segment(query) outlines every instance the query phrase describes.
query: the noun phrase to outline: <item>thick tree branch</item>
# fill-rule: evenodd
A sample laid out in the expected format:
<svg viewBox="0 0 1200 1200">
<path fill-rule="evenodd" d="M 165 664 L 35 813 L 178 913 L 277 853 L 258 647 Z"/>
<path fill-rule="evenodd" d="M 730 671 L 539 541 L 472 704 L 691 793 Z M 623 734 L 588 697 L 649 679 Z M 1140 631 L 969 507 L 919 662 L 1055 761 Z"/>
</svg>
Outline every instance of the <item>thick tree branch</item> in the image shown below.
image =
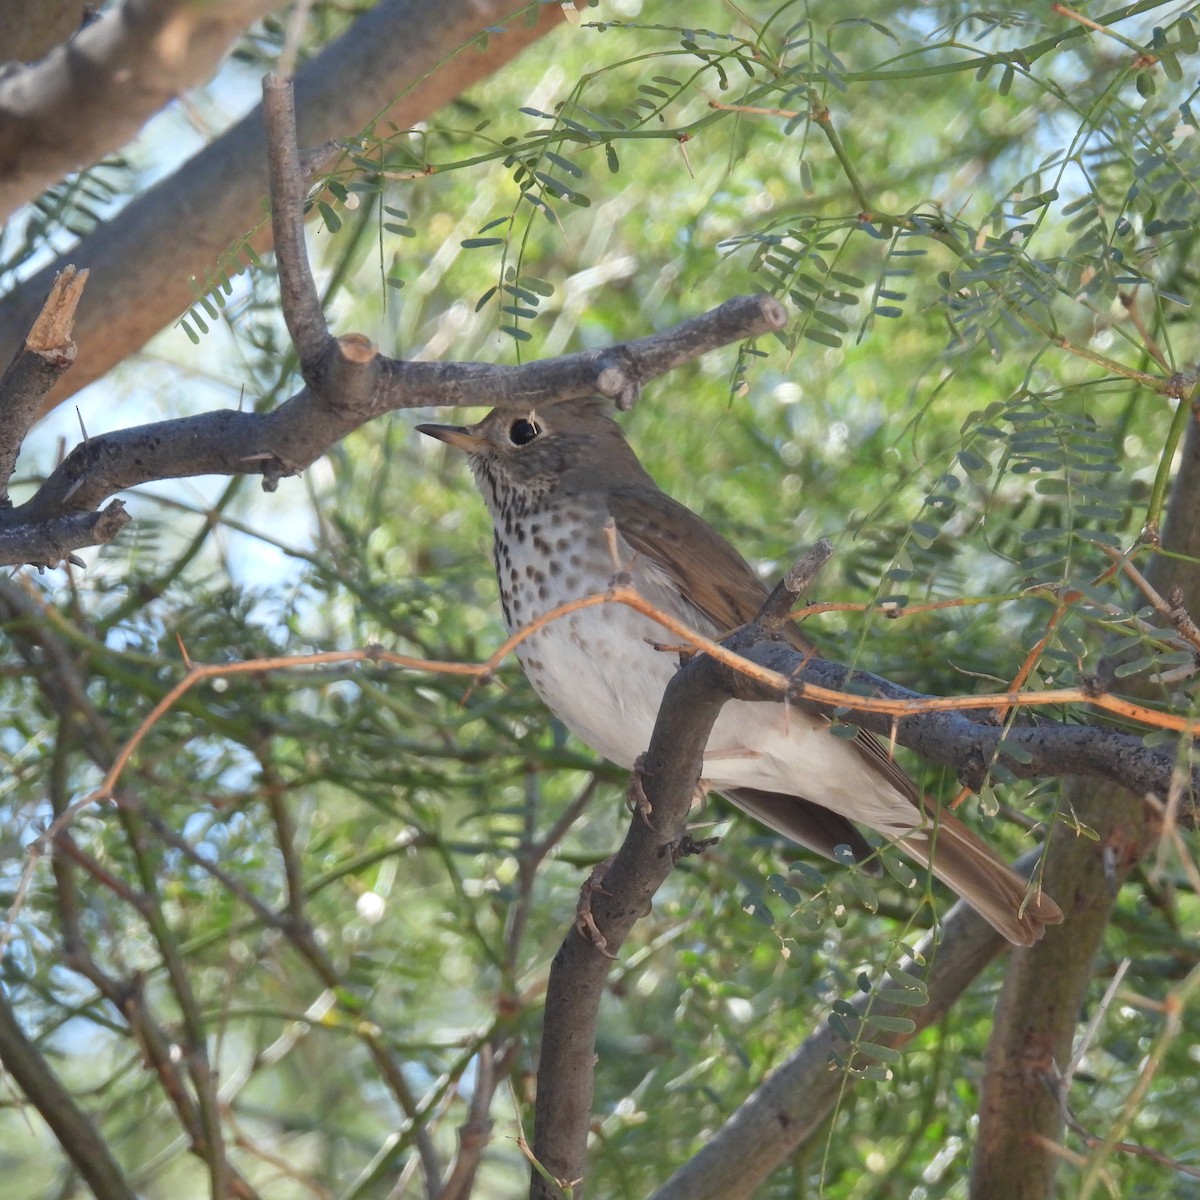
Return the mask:
<svg viewBox="0 0 1200 1200">
<path fill-rule="evenodd" d="M 67 266 L 55 280 L 46 301 L 20 349 L 0 381 L 0 508 L 9 506 L 8 483 L 15 468 L 21 445 L 40 409 L 45 396 L 57 379 L 75 362 L 76 348 L 72 336 L 75 313 L 89 273 Z"/>
<path fill-rule="evenodd" d="M 1063 1137 L 1063 1099 L 1048 1088 L 1069 1061 L 1083 1003 L 1096 970 L 1096 964 L 1119 887 L 1157 839 L 1159 822 L 1137 799 L 1117 792 L 1111 785 L 1099 787 L 1076 780 L 1067 793 L 1067 802 L 1077 818 L 1095 830 L 1098 840 L 1075 837 L 1066 825 L 1057 825 L 1049 842 L 1044 880 L 1065 910 L 1067 920 L 1016 962 L 1005 983 L 989 1048 L 970 1189 L 971 1200 L 1050 1200 L 1061 1158 L 1052 1148 Z M 1163 524 L 1163 547 L 1171 553 L 1154 557 L 1148 572 L 1151 584 L 1163 595 L 1179 589 L 1184 605 L 1193 611 L 1200 590 L 1200 428 L 1193 416 L 1186 435 Z M 1196 804 L 1194 788 L 1183 815 L 1196 825 Z"/>
<path fill-rule="evenodd" d="M 0 1064 L 41 1115 L 98 1200 L 134 1200 L 135 1193 L 112 1156 L 107 1143 L 90 1119 L 76 1104 L 72 1096 L 49 1066 L 45 1056 L 30 1040 L 20 1026 L 5 991 L 0 988 Z"/>
<path fill-rule="evenodd" d="M 1003 726 L 976 721 L 964 712 L 931 712 L 895 719 L 883 714 L 855 710 L 852 698 L 836 710 L 838 718 L 895 740 L 927 759 L 955 768 L 966 787 L 978 788 L 994 762 L 1018 778 L 1031 779 L 1075 775 L 1105 779 L 1139 796 L 1150 792 L 1165 800 L 1170 791 L 1178 764 L 1171 748 L 1147 747 L 1141 737 L 1105 727 L 1044 721 Z M 805 683 L 840 692 L 913 701 L 932 699 L 870 673 L 801 654 L 785 643 L 766 639 L 752 625 L 722 643 L 747 660 L 794 680 L 788 697 L 797 704 L 815 706 L 804 690 Z M 1180 821 L 1192 826 L 1200 825 L 1200 767 L 1194 767 L 1180 807 Z M 778 691 L 730 671 L 726 684 L 739 699 L 778 698 Z M 815 705 L 832 714 L 829 706 Z"/>
<path fill-rule="evenodd" d="M 1065 823 L 1056 824 L 1049 839 L 1043 871 L 1044 886 L 1057 898 L 1066 916 L 1062 925 L 1048 930 L 1043 942 L 1014 958 L 1001 994 L 987 1056 L 980 1101 L 980 1121 L 969 1194 L 977 1200 L 1050 1200 L 1059 1159 L 1040 1138 L 1052 1144 L 1062 1137 L 1062 1105 L 1050 1085 L 1069 1059 L 1085 996 L 1096 971 L 1096 959 L 1119 888 L 1153 840 L 1153 823 L 1147 823 L 1140 799 L 1110 785 L 1086 785 L 1074 780 L 1066 795 L 1073 815 L 1096 832 L 1097 839 L 1080 837 Z"/>
<path fill-rule="evenodd" d="M 435 405 L 536 406 L 596 394 L 620 395 L 708 348 L 774 330 L 782 323 L 782 306 L 768 296 L 734 298 L 694 321 L 613 347 L 515 366 L 469 363 L 400 362 L 380 355 L 366 339 L 353 333 L 329 341 L 320 360 L 309 366 L 310 385 L 271 412 L 260 414 L 224 410 L 93 436 L 72 451 L 29 502 L 0 516 L 0 532 L 6 522 L 27 524 L 90 509 L 118 491 L 149 481 L 209 474 L 263 474 L 265 487 L 272 489 L 281 477 L 296 474 L 365 422 L 397 409 Z"/>
<path fill-rule="evenodd" d="M 185 92 L 208 80 L 235 40 L 259 18 L 281 5 L 281 0 L 210 0 L 200 5 L 191 0 L 124 0 L 31 66 L 10 66 L 0 78 L 0 221 L 71 172 L 95 162 L 132 140 L 151 116 Z"/>
<path fill-rule="evenodd" d="M 591 916 L 604 940 L 604 952 L 573 926 L 553 960 L 548 981 L 538 1074 L 533 1154 L 542 1169 L 532 1172 L 531 1200 L 561 1200 L 569 1186 L 575 1198 L 581 1196 L 594 1082 L 596 1028 L 600 1000 L 614 955 L 638 919 L 648 911 L 652 897 L 670 873 L 679 853 L 708 738 L 721 707 L 729 696 L 713 678 L 718 664 L 704 655 L 684 666 L 668 684 L 645 761 L 641 780 L 654 815 L 648 820 L 635 813 L 626 837 L 591 898 Z"/>
<path fill-rule="evenodd" d="M 74 561 L 73 552 L 87 547 L 108 544 L 132 521 L 121 500 L 114 500 L 101 511 L 69 514 L 27 524 L 18 523 L 0 528 L 0 565 L 30 565 L 42 568 L 54 567 L 67 560 Z"/>
<path fill-rule="evenodd" d="M 81 305 L 76 332 L 78 366 L 48 397 L 51 407 L 110 370 L 188 307 L 220 259 L 257 222 L 266 190 L 266 139 L 260 107 L 142 196 L 0 302 L 0 363 L 11 359 L 40 308 L 54 278 L 67 262 L 93 269 L 93 280 Z M 532 23 L 516 18 L 500 33 L 490 32 L 483 50 L 474 43 L 482 30 L 499 26 L 514 10 L 513 0 L 383 0 L 355 21 L 346 34 L 304 65 L 296 75 L 296 104 L 302 145 L 312 147 L 354 135 L 376 119 L 405 130 L 425 118 L 562 22 L 560 4 L 537 5 Z M 249 241 L 258 252 L 270 246 L 270 229 L 260 228 Z"/>
</svg>

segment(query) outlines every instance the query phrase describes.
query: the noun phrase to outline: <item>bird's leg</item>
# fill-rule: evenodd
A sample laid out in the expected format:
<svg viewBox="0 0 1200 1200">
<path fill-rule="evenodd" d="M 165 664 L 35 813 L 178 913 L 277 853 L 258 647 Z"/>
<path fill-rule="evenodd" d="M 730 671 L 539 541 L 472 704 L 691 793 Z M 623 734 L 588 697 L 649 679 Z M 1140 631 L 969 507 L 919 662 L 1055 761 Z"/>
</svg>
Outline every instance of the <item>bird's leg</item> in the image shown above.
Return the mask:
<svg viewBox="0 0 1200 1200">
<path fill-rule="evenodd" d="M 643 752 L 637 756 L 631 774 L 626 794 L 626 801 L 629 811 L 639 813 L 648 826 L 653 827 L 651 819 L 653 808 L 646 794 L 642 780 L 646 773 L 644 769 L 646 756 Z M 696 808 L 703 804 L 711 788 L 708 782 L 702 779 L 697 782 L 689 808 Z M 757 756 L 752 752 L 746 752 L 745 756 L 751 757 Z"/>
<path fill-rule="evenodd" d="M 595 866 L 581 887 L 576 912 L 575 928 L 584 939 L 596 947 L 600 953 L 612 959 L 617 957 L 607 950 L 607 941 L 597 925 L 591 911 L 592 897 L 598 892 L 605 895 L 610 894 L 603 888 L 603 879 L 615 856 L 610 856 Z"/>
<path fill-rule="evenodd" d="M 645 761 L 646 757 L 645 753 L 640 753 L 635 760 L 626 793 L 626 804 L 631 813 L 638 812 L 647 826 L 653 827 L 651 819 L 652 811 L 652 806 L 646 794 L 643 782 Z"/>
</svg>

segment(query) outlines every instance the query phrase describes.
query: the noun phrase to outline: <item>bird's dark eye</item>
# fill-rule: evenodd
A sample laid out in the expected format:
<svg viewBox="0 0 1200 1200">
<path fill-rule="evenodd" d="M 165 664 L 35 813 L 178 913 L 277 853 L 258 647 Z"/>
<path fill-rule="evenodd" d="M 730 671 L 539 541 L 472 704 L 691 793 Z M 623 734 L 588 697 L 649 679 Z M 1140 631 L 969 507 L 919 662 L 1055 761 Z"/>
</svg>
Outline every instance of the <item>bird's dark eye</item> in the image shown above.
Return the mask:
<svg viewBox="0 0 1200 1200">
<path fill-rule="evenodd" d="M 509 439 L 515 445 L 520 446 L 527 445 L 538 437 L 542 432 L 540 426 L 533 420 L 526 418 L 518 418 L 511 423 L 509 430 Z"/>
</svg>

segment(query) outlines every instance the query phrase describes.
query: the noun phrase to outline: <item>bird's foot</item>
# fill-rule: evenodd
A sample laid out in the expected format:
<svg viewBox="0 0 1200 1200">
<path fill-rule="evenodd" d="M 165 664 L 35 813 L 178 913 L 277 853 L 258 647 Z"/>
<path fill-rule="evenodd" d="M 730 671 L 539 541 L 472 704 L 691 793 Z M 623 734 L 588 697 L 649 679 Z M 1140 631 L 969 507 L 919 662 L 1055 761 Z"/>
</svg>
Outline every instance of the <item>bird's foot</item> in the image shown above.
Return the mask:
<svg viewBox="0 0 1200 1200">
<path fill-rule="evenodd" d="M 584 939 L 594 945 L 600 953 L 613 960 L 617 956 L 608 951 L 606 939 L 596 923 L 592 913 L 592 898 L 596 893 L 609 894 L 603 887 L 603 879 L 613 860 L 613 855 L 594 866 L 581 888 L 576 910 L 575 928 Z"/>
<path fill-rule="evenodd" d="M 626 804 L 631 813 L 635 812 L 639 813 L 646 825 L 652 828 L 653 824 L 651 820 L 653 809 L 645 791 L 643 782 L 645 757 L 643 753 L 638 755 L 635 761 L 626 793 Z"/>
<path fill-rule="evenodd" d="M 722 840 L 719 836 L 701 839 L 696 839 L 685 833 L 680 839 L 669 847 L 673 867 L 684 858 L 701 854 Z"/>
</svg>

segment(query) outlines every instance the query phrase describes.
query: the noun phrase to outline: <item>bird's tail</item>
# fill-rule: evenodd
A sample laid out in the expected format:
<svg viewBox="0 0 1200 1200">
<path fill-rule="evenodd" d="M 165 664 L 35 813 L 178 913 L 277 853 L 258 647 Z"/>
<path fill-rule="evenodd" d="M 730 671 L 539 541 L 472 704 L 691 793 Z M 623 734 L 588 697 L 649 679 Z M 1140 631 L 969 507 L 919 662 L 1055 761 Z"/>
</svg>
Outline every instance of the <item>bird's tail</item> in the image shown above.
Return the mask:
<svg viewBox="0 0 1200 1200">
<path fill-rule="evenodd" d="M 1016 945 L 1029 946 L 1040 940 L 1047 925 L 1060 923 L 1064 917 L 1058 905 L 996 856 L 990 848 L 964 824 L 947 811 L 939 809 L 930 826 L 900 838 L 898 844 L 953 890 L 1007 939 Z"/>
</svg>

